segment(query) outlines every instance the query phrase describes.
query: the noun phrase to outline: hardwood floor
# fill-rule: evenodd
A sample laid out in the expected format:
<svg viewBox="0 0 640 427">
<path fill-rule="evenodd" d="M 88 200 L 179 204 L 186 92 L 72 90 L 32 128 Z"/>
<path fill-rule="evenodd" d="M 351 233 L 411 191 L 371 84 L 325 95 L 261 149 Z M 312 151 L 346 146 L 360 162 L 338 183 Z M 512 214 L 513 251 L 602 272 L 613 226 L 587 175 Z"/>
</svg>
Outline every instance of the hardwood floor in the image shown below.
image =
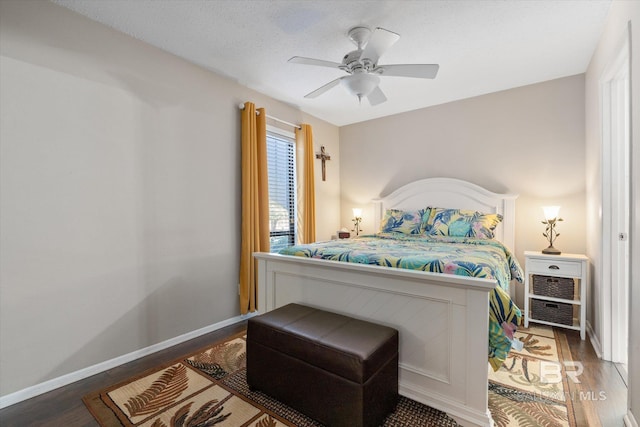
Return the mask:
<svg viewBox="0 0 640 427">
<path fill-rule="evenodd" d="M 49 426 L 53 427 L 80 426 L 99 426 L 87 409 L 81 399 L 85 394 L 124 380 L 152 367 L 169 362 L 243 330 L 246 326 L 246 322 L 240 322 L 121 366 L 0 410 L 0 426 L 9 427 Z M 584 370 L 579 377 L 580 383 L 575 392 L 570 395 L 575 405 L 590 405 L 592 418 L 598 418 L 601 424 L 588 423 L 584 420 L 578 420 L 578 426 L 599 425 L 606 427 L 623 426 L 622 418 L 626 412 L 627 389 L 614 364 L 599 360 L 588 340 L 581 341 L 578 332 L 559 330 L 566 335 L 573 361 L 582 363 Z"/>
<path fill-rule="evenodd" d="M 614 363 L 601 360 L 597 356 L 588 338 L 582 342 L 577 331 L 563 330 L 566 334 L 573 361 L 582 363 L 583 371 L 577 378 L 580 382 L 579 386 L 572 390 L 570 397 L 575 405 L 591 405 L 596 413 L 592 416 L 599 419 L 600 424 L 588 423 L 578 421 L 578 426 L 595 425 L 600 425 L 604 427 L 618 427 L 624 425 L 623 418 L 627 410 L 627 388 Z"/>
<path fill-rule="evenodd" d="M 122 381 L 148 369 L 174 360 L 241 331 L 246 328 L 246 320 L 207 334 L 178 345 L 147 356 L 44 394 L 0 410 L 0 427 L 68 427 L 85 426 L 100 427 L 82 401 L 82 397 L 91 392 Z"/>
</svg>

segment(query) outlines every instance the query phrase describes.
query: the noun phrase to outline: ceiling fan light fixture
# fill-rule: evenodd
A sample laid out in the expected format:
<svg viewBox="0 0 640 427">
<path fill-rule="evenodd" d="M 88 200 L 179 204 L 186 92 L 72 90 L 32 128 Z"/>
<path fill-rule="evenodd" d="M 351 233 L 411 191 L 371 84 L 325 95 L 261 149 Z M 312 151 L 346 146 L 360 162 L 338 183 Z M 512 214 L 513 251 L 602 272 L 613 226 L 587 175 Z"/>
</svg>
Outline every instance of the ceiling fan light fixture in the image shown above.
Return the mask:
<svg viewBox="0 0 640 427">
<path fill-rule="evenodd" d="M 379 84 L 380 80 L 378 76 L 366 73 L 358 73 L 341 78 L 341 82 L 350 94 L 358 97 L 359 98 L 365 97 L 371 93 Z"/>
</svg>

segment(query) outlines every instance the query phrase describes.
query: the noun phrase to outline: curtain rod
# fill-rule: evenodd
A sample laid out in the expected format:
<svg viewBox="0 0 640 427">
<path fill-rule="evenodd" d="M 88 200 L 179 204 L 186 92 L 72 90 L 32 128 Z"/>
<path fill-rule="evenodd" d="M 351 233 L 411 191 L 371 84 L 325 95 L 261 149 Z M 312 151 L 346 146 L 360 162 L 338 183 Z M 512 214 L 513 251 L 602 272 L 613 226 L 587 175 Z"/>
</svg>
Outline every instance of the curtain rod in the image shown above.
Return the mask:
<svg viewBox="0 0 640 427">
<path fill-rule="evenodd" d="M 277 118 L 269 115 L 266 115 L 267 118 L 281 123 L 301 130 L 301 126 L 296 124 L 291 123 Z M 244 104 L 239 104 L 239 109 L 243 111 L 245 107 Z M 259 115 L 259 111 L 256 111 L 256 114 Z"/>
</svg>

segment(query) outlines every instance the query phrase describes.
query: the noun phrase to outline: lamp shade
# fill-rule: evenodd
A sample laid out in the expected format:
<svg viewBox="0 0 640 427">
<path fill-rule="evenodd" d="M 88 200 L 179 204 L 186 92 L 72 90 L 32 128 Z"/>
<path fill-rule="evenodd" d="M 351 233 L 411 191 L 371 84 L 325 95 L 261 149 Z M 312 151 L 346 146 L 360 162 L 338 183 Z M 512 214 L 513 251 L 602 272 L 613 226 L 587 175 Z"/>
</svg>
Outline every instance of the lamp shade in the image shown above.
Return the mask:
<svg viewBox="0 0 640 427">
<path fill-rule="evenodd" d="M 354 208 L 353 211 L 354 218 L 355 217 L 361 217 L 362 213 L 362 209 L 358 208 Z"/>
<path fill-rule="evenodd" d="M 544 216 L 547 221 L 552 220 L 558 218 L 560 207 L 561 206 L 547 206 L 542 208 L 544 212 Z"/>
</svg>

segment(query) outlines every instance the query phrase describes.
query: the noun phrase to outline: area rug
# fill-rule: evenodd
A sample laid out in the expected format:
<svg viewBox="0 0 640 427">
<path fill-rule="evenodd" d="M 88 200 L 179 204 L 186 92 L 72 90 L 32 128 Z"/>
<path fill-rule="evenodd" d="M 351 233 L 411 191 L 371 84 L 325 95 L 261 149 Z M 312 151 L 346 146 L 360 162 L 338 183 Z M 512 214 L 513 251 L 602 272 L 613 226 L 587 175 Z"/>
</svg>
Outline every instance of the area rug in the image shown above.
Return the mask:
<svg viewBox="0 0 640 427">
<path fill-rule="evenodd" d="M 121 426 L 180 427 L 192 426 L 321 427 L 317 422 L 262 393 L 249 390 L 246 382 L 245 355 L 245 335 L 242 333 L 189 355 L 84 397 L 83 401 L 102 427 Z M 489 407 L 497 427 L 516 426 L 576 426 L 571 399 L 567 399 L 562 381 L 557 381 L 557 371 L 551 368 L 544 376 L 551 381 L 542 384 L 539 365 L 568 359 L 559 345 L 551 329 L 532 328 L 518 333 L 518 338 L 525 343 L 523 351 L 510 353 L 507 363 L 497 372 L 490 371 L 489 396 Z M 458 426 L 455 421 L 442 412 L 401 396 L 396 409 L 385 421 L 384 427 Z"/>
<path fill-rule="evenodd" d="M 533 326 L 529 328 L 521 328 L 515 335 L 524 345 L 520 351 L 512 349 L 502 367 L 496 372 L 489 368 L 489 407 L 496 427 L 521 426 L 578 427 L 577 420 L 594 419 L 587 414 L 590 409 L 589 399 L 591 395 L 579 390 L 579 378 L 582 368 L 580 363 L 572 360 L 565 334 L 556 332 L 551 327 L 541 326 Z M 600 425 L 597 420 L 588 425 Z"/>
<path fill-rule="evenodd" d="M 246 381 L 245 356 L 245 334 L 240 334 L 164 366 L 156 368 L 126 381 L 85 396 L 83 401 L 100 425 L 105 427 L 120 426 L 177 427 L 207 426 L 225 427 L 276 427 L 281 426 L 304 427 L 323 427 L 315 421 L 262 393 L 249 390 Z M 385 420 L 385 427 L 454 427 L 459 425 L 444 413 L 401 396 L 396 411 Z"/>
</svg>

